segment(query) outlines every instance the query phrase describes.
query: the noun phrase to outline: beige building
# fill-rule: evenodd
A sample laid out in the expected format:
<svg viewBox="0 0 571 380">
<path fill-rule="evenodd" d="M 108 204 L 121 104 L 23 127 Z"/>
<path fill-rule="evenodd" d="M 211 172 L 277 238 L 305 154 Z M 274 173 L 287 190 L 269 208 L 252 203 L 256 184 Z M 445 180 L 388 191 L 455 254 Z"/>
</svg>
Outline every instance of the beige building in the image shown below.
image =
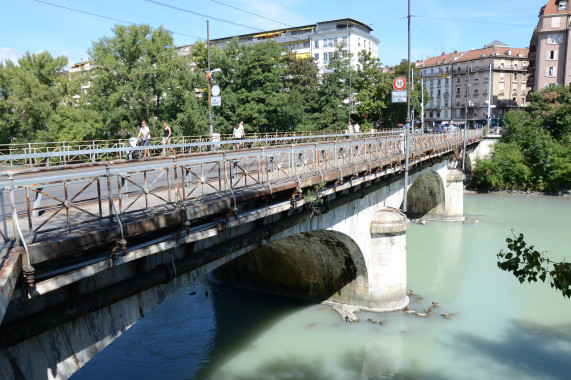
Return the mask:
<svg viewBox="0 0 571 380">
<path fill-rule="evenodd" d="M 533 91 L 541 90 L 546 87 L 558 85 L 569 85 L 571 81 L 571 56 L 567 53 L 570 47 L 570 24 L 571 20 L 568 0 L 548 0 L 547 4 L 540 9 L 538 24 L 533 33 L 530 43 L 529 85 Z"/>
<path fill-rule="evenodd" d="M 233 39 L 237 38 L 239 43 L 248 44 L 254 44 L 271 40 L 284 47 L 296 53 L 296 56 L 304 58 L 313 57 L 318 65 L 320 71 L 324 72 L 334 52 L 340 44 L 345 50 L 352 54 L 351 64 L 356 67 L 358 59 L 358 52 L 364 50 L 369 52 L 377 59 L 379 40 L 370 34 L 374 30 L 366 24 L 351 18 L 342 19 L 319 22 L 315 24 L 301 26 L 221 38 L 209 40 L 211 44 L 223 47 Z M 180 55 L 184 56 L 188 55 L 192 45 L 176 47 Z"/>
<path fill-rule="evenodd" d="M 527 97 L 529 90 L 527 84 L 528 48 L 512 48 L 498 41 L 494 41 L 480 49 L 452 53 L 426 59 L 419 66 L 424 85 L 429 94 L 430 98 L 425 100 L 424 127 L 436 127 L 441 123 L 452 123 L 462 125 L 467 121 L 470 127 L 486 125 L 488 117 L 496 121 L 501 120 L 508 110 L 522 108 L 528 105 Z"/>
</svg>

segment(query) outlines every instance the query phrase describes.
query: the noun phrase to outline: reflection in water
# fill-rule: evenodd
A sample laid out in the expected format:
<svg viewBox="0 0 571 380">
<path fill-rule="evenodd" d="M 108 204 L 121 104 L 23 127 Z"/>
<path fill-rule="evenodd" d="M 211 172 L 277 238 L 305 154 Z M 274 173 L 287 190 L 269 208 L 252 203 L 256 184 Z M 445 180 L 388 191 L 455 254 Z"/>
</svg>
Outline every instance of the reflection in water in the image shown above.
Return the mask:
<svg viewBox="0 0 571 380">
<path fill-rule="evenodd" d="M 400 312 L 380 314 L 359 311 L 360 323 L 346 323 L 329 307 L 220 288 L 210 284 L 204 279 L 185 292 L 175 296 L 149 314 L 102 352 L 72 378 L 77 379 L 140 379 L 153 378 L 176 379 L 443 379 L 565 379 L 571 370 L 571 302 L 545 284 L 521 284 L 510 274 L 496 268 L 496 253 L 503 248 L 511 229 L 525 234 L 526 240 L 558 261 L 571 251 L 571 241 L 565 237 L 571 227 L 569 198 L 466 194 L 464 205 L 466 215 L 480 223 L 429 223 L 425 225 L 412 225 L 407 234 L 408 288 L 414 290 L 409 309 L 422 313 L 436 301 L 439 305 L 426 317 Z M 446 319 L 440 314 L 455 314 Z"/>
</svg>

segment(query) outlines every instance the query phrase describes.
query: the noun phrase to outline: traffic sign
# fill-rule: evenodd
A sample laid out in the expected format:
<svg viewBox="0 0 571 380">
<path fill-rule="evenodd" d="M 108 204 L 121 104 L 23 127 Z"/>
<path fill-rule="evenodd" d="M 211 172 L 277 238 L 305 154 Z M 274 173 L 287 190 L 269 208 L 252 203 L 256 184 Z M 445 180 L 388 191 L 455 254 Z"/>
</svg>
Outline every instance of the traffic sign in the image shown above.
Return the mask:
<svg viewBox="0 0 571 380">
<path fill-rule="evenodd" d="M 407 102 L 407 92 L 405 91 L 392 91 L 392 102 L 394 103 L 398 103 Z"/>
<path fill-rule="evenodd" d="M 402 77 L 396 77 L 393 82 L 393 86 L 395 90 L 400 91 L 405 89 L 406 85 L 406 80 Z"/>
<path fill-rule="evenodd" d="M 211 106 L 220 106 L 221 104 L 221 96 L 212 96 L 211 99 Z"/>
</svg>

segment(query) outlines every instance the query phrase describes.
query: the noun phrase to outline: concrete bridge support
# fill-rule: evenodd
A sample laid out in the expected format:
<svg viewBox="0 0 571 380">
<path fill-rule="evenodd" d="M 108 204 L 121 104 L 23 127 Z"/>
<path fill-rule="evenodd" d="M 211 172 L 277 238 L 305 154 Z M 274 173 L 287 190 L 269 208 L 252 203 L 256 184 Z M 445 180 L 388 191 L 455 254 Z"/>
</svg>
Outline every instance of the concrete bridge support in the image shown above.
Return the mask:
<svg viewBox="0 0 571 380">
<path fill-rule="evenodd" d="M 293 235 L 286 235 L 236 259 L 213 272 L 212 277 L 216 280 L 230 285 L 321 302 L 325 301 L 353 306 L 374 311 L 392 311 L 404 308 L 409 302 L 406 292 L 406 231 L 411 223 L 404 214 L 392 207 L 366 207 L 361 214 L 352 216 L 349 222 L 344 224 L 347 229 L 335 222 L 336 215 L 347 215 L 339 210 L 332 210 L 324 215 L 316 216 L 305 222 L 317 227 L 310 231 L 296 232 L 304 225 L 299 225 L 289 231 Z M 360 208 L 353 204 L 348 204 L 351 209 Z"/>
<path fill-rule="evenodd" d="M 406 255 L 406 232 L 410 226 L 410 221 L 403 213 L 396 209 L 390 208 L 383 208 L 376 212 L 370 225 L 371 239 L 371 265 L 369 269 L 371 282 L 369 286 L 369 299 L 372 303 L 381 304 L 383 311 L 400 310 L 410 303 L 406 293 L 407 276 Z"/>
</svg>

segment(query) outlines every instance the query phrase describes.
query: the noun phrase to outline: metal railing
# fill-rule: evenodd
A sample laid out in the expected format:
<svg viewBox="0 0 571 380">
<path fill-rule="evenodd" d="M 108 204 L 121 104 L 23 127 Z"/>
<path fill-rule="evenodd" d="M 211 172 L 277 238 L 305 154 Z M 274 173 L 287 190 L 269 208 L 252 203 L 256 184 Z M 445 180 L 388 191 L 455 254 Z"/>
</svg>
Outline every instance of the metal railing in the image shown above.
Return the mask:
<svg viewBox="0 0 571 380">
<path fill-rule="evenodd" d="M 0 168 L 28 166 L 26 167 L 57 166 L 78 163 L 109 161 L 119 159 L 125 159 L 127 152 L 135 150 L 141 152 L 145 149 L 141 147 L 133 149 L 129 143 L 129 139 L 112 139 L 106 140 L 19 143 L 7 144 L 0 144 Z M 233 138 L 232 134 L 220 134 L 220 144 L 209 136 L 172 136 L 170 142 L 166 147 L 168 153 L 182 154 L 208 151 L 211 142 L 217 142 L 216 147 L 222 149 L 233 149 Z M 250 140 L 278 140 L 286 138 L 296 142 L 295 138 L 299 138 L 303 141 L 312 141 L 316 138 L 315 131 L 302 131 L 298 132 L 276 132 L 250 133 L 246 136 Z M 161 155 L 164 147 L 161 136 L 150 140 L 150 155 L 155 156 Z M 320 136 L 337 136 L 344 132 L 336 131 L 320 131 Z"/>
</svg>

